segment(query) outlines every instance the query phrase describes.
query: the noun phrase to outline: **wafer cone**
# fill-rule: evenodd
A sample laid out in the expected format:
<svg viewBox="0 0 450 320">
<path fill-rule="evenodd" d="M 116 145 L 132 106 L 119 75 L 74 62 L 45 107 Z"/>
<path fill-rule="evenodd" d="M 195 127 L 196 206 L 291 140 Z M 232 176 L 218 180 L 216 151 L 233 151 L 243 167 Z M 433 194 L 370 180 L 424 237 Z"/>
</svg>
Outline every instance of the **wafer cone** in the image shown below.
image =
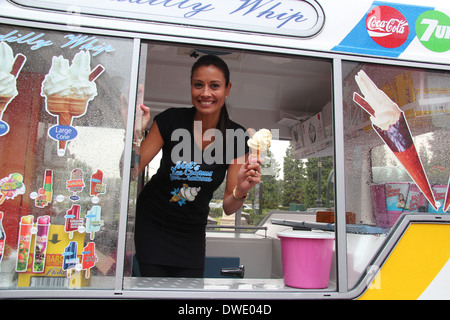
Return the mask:
<svg viewBox="0 0 450 320">
<path fill-rule="evenodd" d="M 252 148 L 251 151 L 250 159 L 253 161 L 254 159 L 254 161 L 258 161 L 259 157 L 260 159 L 261 152 L 259 148 Z"/>
<path fill-rule="evenodd" d="M 412 179 L 433 207 L 437 210 L 436 203 L 431 187 L 421 161 L 416 149 L 411 135 L 410 130 L 403 112 L 402 111 L 400 117 L 396 124 L 390 126 L 388 130 L 382 130 L 372 123 L 372 126 L 377 133 L 390 149 L 406 170 Z"/>
<path fill-rule="evenodd" d="M 53 115 L 58 117 L 58 125 L 62 125 L 71 126 L 73 117 L 78 117 L 83 115 L 86 111 L 89 99 L 88 97 L 61 96 L 57 95 L 51 95 L 47 97 L 47 111 Z M 67 141 L 60 140 L 58 147 L 58 155 L 63 156 L 65 152 Z"/>
<path fill-rule="evenodd" d="M 12 99 L 14 97 L 10 96 L 0 96 L 0 120 L 2 119 L 3 113 L 6 109 L 7 106 Z"/>
</svg>

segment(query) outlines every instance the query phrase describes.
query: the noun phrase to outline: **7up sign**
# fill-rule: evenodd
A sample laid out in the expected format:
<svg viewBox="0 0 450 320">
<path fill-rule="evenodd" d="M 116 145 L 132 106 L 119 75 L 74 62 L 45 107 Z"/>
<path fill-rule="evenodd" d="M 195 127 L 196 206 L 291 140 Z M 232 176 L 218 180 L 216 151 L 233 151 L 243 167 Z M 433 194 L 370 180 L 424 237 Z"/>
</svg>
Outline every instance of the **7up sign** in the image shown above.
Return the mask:
<svg viewBox="0 0 450 320">
<path fill-rule="evenodd" d="M 446 14 L 439 11 L 426 11 L 419 16 L 416 22 L 416 33 L 421 43 L 427 48 L 432 51 L 439 52 L 445 52 L 450 50 L 450 18 Z"/>
</svg>

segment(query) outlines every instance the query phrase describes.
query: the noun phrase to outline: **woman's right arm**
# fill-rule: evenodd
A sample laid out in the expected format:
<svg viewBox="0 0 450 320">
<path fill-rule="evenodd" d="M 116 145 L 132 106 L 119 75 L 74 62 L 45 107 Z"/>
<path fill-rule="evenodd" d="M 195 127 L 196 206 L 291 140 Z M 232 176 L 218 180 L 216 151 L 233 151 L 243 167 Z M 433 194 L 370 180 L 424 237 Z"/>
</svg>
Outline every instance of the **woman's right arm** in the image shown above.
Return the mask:
<svg viewBox="0 0 450 320">
<path fill-rule="evenodd" d="M 150 162 L 158 153 L 161 149 L 163 147 L 164 143 L 157 124 L 155 120 L 151 126 L 149 132 L 146 137 L 142 142 L 140 146 L 140 158 L 141 156 L 139 167 L 139 173 L 142 173 L 145 168 Z"/>
</svg>

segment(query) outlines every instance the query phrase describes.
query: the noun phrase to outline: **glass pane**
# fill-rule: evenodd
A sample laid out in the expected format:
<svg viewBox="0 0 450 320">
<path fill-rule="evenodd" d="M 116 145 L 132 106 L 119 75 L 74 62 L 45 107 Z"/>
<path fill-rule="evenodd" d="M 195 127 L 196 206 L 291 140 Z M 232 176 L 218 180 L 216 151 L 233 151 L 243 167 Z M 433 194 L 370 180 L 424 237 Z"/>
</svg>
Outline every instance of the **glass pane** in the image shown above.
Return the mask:
<svg viewBox="0 0 450 320">
<path fill-rule="evenodd" d="M 118 38 L 6 26 L 0 26 L 1 40 L 1 77 L 11 81 L 1 83 L 3 104 L 9 102 L 3 107 L 1 116 L 0 157 L 2 232 L 0 288 L 113 288 L 114 284 L 121 189 L 125 130 L 121 94 L 128 96 L 131 64 L 132 41 Z M 13 61 L 20 62 L 20 57 L 24 57 L 21 69 Z"/>
<path fill-rule="evenodd" d="M 265 160 L 262 166 L 262 182 L 252 189 L 242 209 L 231 215 L 226 215 L 222 207 L 226 180 L 215 190 L 209 203 L 206 232 L 206 259 L 218 257 L 236 259 L 245 265 L 245 278 L 278 279 L 283 283 L 280 243 L 277 232 L 281 230 L 291 230 L 292 226 L 275 224 L 271 221 L 283 219 L 306 225 L 305 229 L 322 228 L 333 233 L 329 223 L 334 223 L 334 153 L 332 121 L 332 62 L 328 60 L 306 57 L 253 52 L 219 48 L 204 48 L 158 43 L 143 44 L 148 54 L 140 60 L 146 62 L 145 79 L 139 79 L 144 86 L 144 103 L 150 107 L 151 121 L 170 108 L 192 109 L 190 82 L 191 67 L 198 57 L 208 53 L 217 54 L 227 63 L 231 73 L 232 88 L 225 104 L 231 119 L 247 129 L 251 128 L 258 130 L 264 128 L 270 130 L 273 138 L 270 147 L 263 155 Z M 160 154 L 146 167 L 141 185 L 137 188 L 139 193 L 147 182 L 154 178 L 161 162 Z M 139 279 L 126 279 L 126 287 L 143 288 L 135 283 Z M 335 278 L 334 264 L 331 273 L 332 283 Z M 134 212 L 130 212 L 130 221 L 134 221 Z M 175 228 L 182 224 L 167 226 Z M 181 223 L 191 222 L 187 219 Z"/>
<path fill-rule="evenodd" d="M 348 210 L 355 213 L 360 228 L 355 232 L 348 232 L 349 287 L 354 286 L 362 275 L 368 270 L 370 262 L 401 214 L 416 213 L 443 213 L 448 183 L 448 157 L 445 152 L 449 136 L 450 89 L 450 78 L 448 72 L 400 67 L 346 62 L 343 66 L 344 74 L 345 139 L 346 167 L 346 204 Z"/>
</svg>

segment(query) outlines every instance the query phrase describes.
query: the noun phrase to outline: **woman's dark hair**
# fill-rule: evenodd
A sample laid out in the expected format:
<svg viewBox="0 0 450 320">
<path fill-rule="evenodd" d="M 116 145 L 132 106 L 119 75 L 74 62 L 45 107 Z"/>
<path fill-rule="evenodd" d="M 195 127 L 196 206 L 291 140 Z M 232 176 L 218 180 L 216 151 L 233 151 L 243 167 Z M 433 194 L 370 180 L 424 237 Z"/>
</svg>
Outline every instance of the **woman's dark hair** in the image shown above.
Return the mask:
<svg viewBox="0 0 450 320">
<path fill-rule="evenodd" d="M 200 67 L 213 65 L 214 66 L 223 72 L 226 82 L 225 84 L 227 87 L 230 82 L 230 72 L 228 66 L 224 60 L 219 57 L 215 55 L 204 55 L 199 58 L 193 65 L 191 71 L 191 81 L 195 71 Z M 217 125 L 217 129 L 220 130 L 225 140 L 226 134 L 226 130 L 229 126 L 230 121 L 229 116 L 227 109 L 226 104 L 224 104 L 221 110 L 218 123 Z"/>
</svg>

